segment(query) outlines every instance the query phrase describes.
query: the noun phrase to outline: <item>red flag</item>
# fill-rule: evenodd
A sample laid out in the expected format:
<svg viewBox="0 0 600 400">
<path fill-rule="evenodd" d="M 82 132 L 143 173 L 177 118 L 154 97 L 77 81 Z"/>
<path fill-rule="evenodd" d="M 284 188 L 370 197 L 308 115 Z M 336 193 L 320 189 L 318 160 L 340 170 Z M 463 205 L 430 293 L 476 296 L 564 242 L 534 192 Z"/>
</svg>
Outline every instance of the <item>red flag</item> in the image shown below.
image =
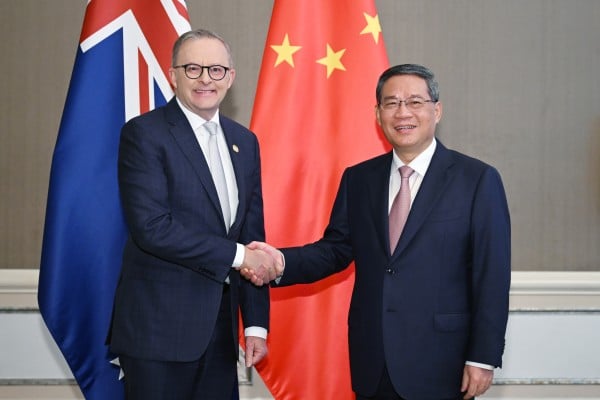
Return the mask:
<svg viewBox="0 0 600 400">
<path fill-rule="evenodd" d="M 374 0 L 347 1 L 341 0 L 315 0 L 295 1 L 275 0 L 272 16 L 263 58 L 251 124 L 251 128 L 259 136 L 263 166 L 263 184 L 267 238 L 270 243 L 278 247 L 300 245 L 319 239 L 324 231 L 343 170 L 351 165 L 381 153 L 388 148 L 375 120 L 375 89 L 379 75 L 389 66 Z M 257 368 L 266 384 L 276 399 L 354 399 L 350 381 L 347 335 L 347 318 L 350 296 L 354 279 L 354 267 L 341 273 L 314 284 L 272 289 L 271 330 L 269 337 L 269 355 Z"/>
</svg>

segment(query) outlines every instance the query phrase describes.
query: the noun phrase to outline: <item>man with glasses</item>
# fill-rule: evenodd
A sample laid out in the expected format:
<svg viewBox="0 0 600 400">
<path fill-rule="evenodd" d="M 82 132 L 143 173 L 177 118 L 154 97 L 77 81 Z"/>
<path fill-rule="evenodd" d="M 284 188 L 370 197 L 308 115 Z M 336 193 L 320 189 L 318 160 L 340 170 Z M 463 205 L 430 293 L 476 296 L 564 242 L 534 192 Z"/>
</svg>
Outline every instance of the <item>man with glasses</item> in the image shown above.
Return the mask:
<svg viewBox="0 0 600 400">
<path fill-rule="evenodd" d="M 170 78 L 176 96 L 165 105 L 127 122 L 122 129 L 119 153 L 119 184 L 125 218 L 130 234 L 124 250 L 121 273 L 116 293 L 111 331 L 109 337 L 111 351 L 118 355 L 124 373 L 126 399 L 231 399 L 237 380 L 238 332 L 238 312 L 240 308 L 246 335 L 246 366 L 253 365 L 265 356 L 269 313 L 269 287 L 257 287 L 240 277 L 239 268 L 243 266 L 264 279 L 274 279 L 283 266 L 262 250 L 250 250 L 244 246 L 253 240 L 264 240 L 263 208 L 258 141 L 254 134 L 236 122 L 220 114 L 219 107 L 236 76 L 229 45 L 216 34 L 205 30 L 195 30 L 184 34 L 174 43 Z"/>
<path fill-rule="evenodd" d="M 468 398 L 483 394 L 492 383 L 493 369 L 501 366 L 507 320 L 510 279 L 510 221 L 506 198 L 500 176 L 493 167 L 445 147 L 434 135 L 442 114 L 437 83 L 432 72 L 421 65 L 406 64 L 392 67 L 381 74 L 376 90 L 375 117 L 393 151 L 349 168 L 344 172 L 328 225 L 322 239 L 307 246 L 281 249 L 286 263 L 283 276 L 273 284 L 280 286 L 313 282 L 345 269 L 354 260 L 355 278 L 348 319 L 349 344 L 352 385 L 358 400 L 375 399 L 397 400 L 402 399 L 434 400 Z M 278 251 L 265 243 L 254 243 L 250 246 L 268 251 L 276 258 Z M 243 274 L 259 285 L 263 281 L 248 271 L 242 270 Z"/>
</svg>

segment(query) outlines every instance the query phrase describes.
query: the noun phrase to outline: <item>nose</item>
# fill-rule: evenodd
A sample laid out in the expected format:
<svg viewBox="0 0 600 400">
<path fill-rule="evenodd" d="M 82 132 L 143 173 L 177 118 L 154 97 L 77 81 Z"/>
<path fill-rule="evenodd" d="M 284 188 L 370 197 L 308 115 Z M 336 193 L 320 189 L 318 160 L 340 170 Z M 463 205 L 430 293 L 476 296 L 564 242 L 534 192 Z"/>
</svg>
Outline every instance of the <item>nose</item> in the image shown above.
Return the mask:
<svg viewBox="0 0 600 400">
<path fill-rule="evenodd" d="M 412 111 L 407 106 L 405 101 L 400 101 L 397 108 L 395 109 L 394 114 L 395 115 L 401 115 L 399 116 L 406 115 L 412 115 Z"/>
<path fill-rule="evenodd" d="M 208 83 L 213 80 L 212 79 L 210 76 L 207 68 L 203 68 L 199 77 L 197 78 L 204 83 Z"/>
</svg>

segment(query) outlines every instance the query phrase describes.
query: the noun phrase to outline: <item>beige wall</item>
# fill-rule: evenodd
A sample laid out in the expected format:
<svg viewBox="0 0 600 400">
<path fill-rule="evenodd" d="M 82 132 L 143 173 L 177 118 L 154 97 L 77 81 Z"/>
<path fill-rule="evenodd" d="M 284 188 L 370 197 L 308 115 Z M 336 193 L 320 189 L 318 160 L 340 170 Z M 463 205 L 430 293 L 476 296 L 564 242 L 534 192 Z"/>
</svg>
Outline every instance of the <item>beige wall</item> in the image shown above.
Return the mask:
<svg viewBox="0 0 600 400">
<path fill-rule="evenodd" d="M 438 136 L 446 145 L 496 165 L 504 178 L 513 220 L 513 264 L 515 270 L 600 270 L 600 24 L 600 2 L 595 0 L 376 0 L 391 64 L 414 62 L 430 66 L 438 75 L 445 110 Z M 38 268 L 50 162 L 72 68 L 86 2 L 82 0 L 0 0 L 0 268 Z M 198 0 L 187 0 L 193 27 L 205 27 L 219 32 L 232 43 L 238 74 L 235 87 L 223 111 L 248 126 L 272 4 L 269 0 L 203 2 Z M 347 99 L 348 107 L 352 107 L 352 99 Z"/>
</svg>

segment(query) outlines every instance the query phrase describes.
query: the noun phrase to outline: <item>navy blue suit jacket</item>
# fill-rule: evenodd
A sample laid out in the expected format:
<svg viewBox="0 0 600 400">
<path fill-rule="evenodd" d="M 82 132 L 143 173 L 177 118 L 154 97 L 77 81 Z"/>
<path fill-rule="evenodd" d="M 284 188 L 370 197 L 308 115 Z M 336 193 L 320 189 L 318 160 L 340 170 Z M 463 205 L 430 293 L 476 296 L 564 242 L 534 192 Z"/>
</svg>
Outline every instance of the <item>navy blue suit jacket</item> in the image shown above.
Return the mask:
<svg viewBox="0 0 600 400">
<path fill-rule="evenodd" d="M 199 359 L 207 347 L 214 328 L 226 278 L 230 278 L 231 314 L 233 329 L 231 333 L 232 353 L 237 358 L 238 344 L 238 305 L 245 325 L 268 328 L 269 296 L 267 287 L 258 288 L 244 279 L 231 267 L 236 251 L 236 241 L 243 244 L 264 239 L 264 227 L 259 148 L 255 134 L 235 122 L 222 116 L 220 122 L 225 135 L 234 169 L 239 193 L 239 204 L 235 221 L 227 233 L 215 186 L 206 161 L 189 123 L 176 101 L 172 99 L 168 104 L 129 121 L 122 129 L 119 156 L 119 182 L 123 208 L 130 235 L 124 249 L 121 274 L 116 292 L 112 326 L 109 338 L 112 352 L 138 358 L 168 361 L 190 361 Z"/>
<path fill-rule="evenodd" d="M 280 285 L 313 282 L 347 267 L 354 259 L 356 272 L 348 319 L 351 372 L 353 389 L 363 396 L 372 395 L 376 390 L 385 361 L 394 387 L 401 396 L 410 399 L 459 398 L 463 368 L 466 360 L 500 367 L 507 319 L 510 278 L 510 219 L 503 186 L 498 172 L 489 165 L 446 148 L 438 141 L 435 153 L 415 199 L 396 250 L 389 254 L 388 205 L 389 177 L 392 160 L 391 152 L 349 168 L 344 172 L 328 225 L 322 239 L 308 246 L 284 249 L 286 267 Z"/>
</svg>

